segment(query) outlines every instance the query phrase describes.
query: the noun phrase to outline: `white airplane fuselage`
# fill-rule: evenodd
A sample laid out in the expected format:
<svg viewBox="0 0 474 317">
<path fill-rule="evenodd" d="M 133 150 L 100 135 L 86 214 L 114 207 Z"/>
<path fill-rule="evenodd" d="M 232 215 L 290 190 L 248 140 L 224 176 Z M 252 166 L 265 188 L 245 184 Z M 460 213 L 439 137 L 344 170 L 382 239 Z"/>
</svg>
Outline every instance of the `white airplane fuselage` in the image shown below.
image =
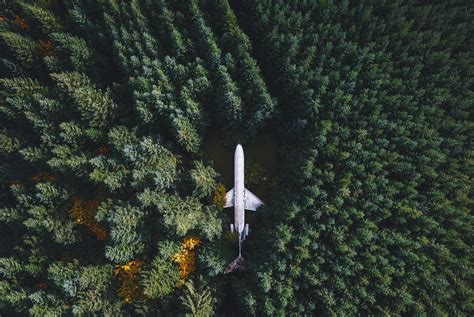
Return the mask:
<svg viewBox="0 0 474 317">
<path fill-rule="evenodd" d="M 264 203 L 254 194 L 245 187 L 245 182 L 244 171 L 245 167 L 244 162 L 244 154 L 242 146 L 239 143 L 236 147 L 234 155 L 234 187 L 226 193 L 226 203 L 224 207 L 234 207 L 234 223 L 230 225 L 231 232 L 237 232 L 239 235 L 239 257 L 241 257 L 241 245 L 243 240 L 245 239 L 249 232 L 249 228 L 248 224 L 245 224 L 245 210 L 250 210 L 254 211 Z"/>
<path fill-rule="evenodd" d="M 244 203 L 245 195 L 244 160 L 244 154 L 242 146 L 238 144 L 235 150 L 234 157 L 234 228 L 239 234 L 241 236 L 245 226 L 245 201 Z"/>
</svg>

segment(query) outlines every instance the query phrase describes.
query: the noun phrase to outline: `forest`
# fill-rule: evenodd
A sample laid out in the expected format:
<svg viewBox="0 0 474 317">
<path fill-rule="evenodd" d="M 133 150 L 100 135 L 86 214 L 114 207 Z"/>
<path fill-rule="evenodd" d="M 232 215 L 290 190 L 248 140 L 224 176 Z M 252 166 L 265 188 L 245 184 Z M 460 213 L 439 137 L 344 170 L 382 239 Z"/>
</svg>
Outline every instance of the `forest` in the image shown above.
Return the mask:
<svg viewBox="0 0 474 317">
<path fill-rule="evenodd" d="M 474 316 L 474 219 L 473 215 L 474 133 L 474 6 L 472 1 L 356 0 L 17 0 L 0 2 L 0 292 L 0 316 Z M 265 206 L 246 212 L 251 232 L 242 249 L 246 270 L 225 274 L 226 266 L 237 256 L 237 236 L 229 231 L 234 210 L 224 209 L 226 192 L 233 187 L 227 175 L 233 171 L 232 152 L 238 142 L 254 154 L 246 166 L 246 184 L 264 198 Z"/>
</svg>

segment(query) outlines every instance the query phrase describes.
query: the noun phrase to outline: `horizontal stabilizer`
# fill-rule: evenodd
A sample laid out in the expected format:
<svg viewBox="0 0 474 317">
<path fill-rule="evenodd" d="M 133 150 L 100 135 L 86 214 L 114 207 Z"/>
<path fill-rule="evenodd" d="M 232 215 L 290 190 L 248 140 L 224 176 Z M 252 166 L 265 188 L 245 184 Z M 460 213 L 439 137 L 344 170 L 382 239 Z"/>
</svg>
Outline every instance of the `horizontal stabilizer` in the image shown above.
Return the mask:
<svg viewBox="0 0 474 317">
<path fill-rule="evenodd" d="M 226 208 L 234 206 L 234 188 L 231 188 L 226 194 L 226 202 L 224 208 Z"/>
<path fill-rule="evenodd" d="M 259 199 L 256 195 L 251 192 L 246 188 L 245 189 L 245 209 L 254 211 L 259 207 L 264 204 L 262 200 Z"/>
</svg>

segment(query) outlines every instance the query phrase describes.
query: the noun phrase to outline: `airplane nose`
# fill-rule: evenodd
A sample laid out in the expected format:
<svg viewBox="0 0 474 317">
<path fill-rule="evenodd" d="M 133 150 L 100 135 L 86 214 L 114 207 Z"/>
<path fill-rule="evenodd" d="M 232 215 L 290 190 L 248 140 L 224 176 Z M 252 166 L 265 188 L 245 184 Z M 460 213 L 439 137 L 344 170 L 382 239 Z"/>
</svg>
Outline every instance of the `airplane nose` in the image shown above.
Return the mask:
<svg viewBox="0 0 474 317">
<path fill-rule="evenodd" d="M 235 152 L 239 152 L 242 151 L 243 153 L 243 146 L 242 148 L 241 144 L 237 144 L 235 151 Z"/>
</svg>

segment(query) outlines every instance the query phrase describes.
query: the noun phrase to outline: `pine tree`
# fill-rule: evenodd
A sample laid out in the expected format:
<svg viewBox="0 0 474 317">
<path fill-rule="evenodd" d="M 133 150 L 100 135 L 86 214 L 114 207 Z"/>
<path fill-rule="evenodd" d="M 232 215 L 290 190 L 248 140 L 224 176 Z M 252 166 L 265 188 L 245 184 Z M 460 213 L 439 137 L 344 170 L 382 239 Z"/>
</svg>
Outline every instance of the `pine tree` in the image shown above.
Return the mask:
<svg viewBox="0 0 474 317">
<path fill-rule="evenodd" d="M 200 285 L 197 289 L 191 279 L 184 284 L 186 289 L 184 293 L 180 298 L 182 305 L 187 308 L 188 312 L 185 316 L 194 316 L 198 317 L 211 316 L 214 314 L 213 300 L 212 296 L 208 287 L 204 285 Z"/>
<path fill-rule="evenodd" d="M 117 106 L 113 101 L 108 94 L 100 91 L 93 85 L 88 77 L 77 72 L 72 72 L 70 73 L 65 73 L 51 74 L 51 76 L 56 83 L 60 96 L 62 100 L 73 104 L 79 112 L 83 121 L 91 127 L 98 128 L 105 126 L 112 115 Z"/>
<path fill-rule="evenodd" d="M 10 52 L 11 56 L 23 67 L 30 69 L 33 68 L 34 64 L 37 60 L 38 55 L 36 42 L 31 38 L 9 31 L 0 32 L 0 39 L 3 47 Z"/>
<path fill-rule="evenodd" d="M 167 259 L 162 257 L 156 257 L 152 262 L 149 269 L 143 273 L 142 283 L 144 287 L 144 295 L 148 298 L 153 299 L 157 298 L 161 298 L 169 294 L 173 291 L 177 284 L 179 280 L 179 276 L 174 263 L 171 262 L 171 256 Z"/>
<path fill-rule="evenodd" d="M 193 192 L 196 196 L 201 198 L 204 197 L 208 197 L 214 190 L 216 186 L 216 182 L 215 180 L 219 174 L 210 166 L 205 166 L 202 161 L 196 161 L 194 165 L 194 169 L 190 170 L 190 175 L 194 183 L 195 187 Z"/>
</svg>

